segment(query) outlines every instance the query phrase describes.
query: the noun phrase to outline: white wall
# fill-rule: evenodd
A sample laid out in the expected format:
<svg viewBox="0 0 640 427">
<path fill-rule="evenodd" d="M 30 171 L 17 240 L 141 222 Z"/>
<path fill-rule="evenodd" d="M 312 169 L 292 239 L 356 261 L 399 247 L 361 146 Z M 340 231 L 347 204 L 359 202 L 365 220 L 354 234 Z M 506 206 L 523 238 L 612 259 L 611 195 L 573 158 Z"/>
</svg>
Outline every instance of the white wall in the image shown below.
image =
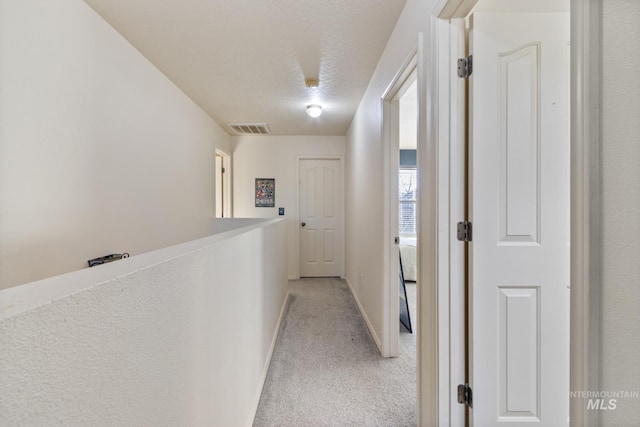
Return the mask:
<svg viewBox="0 0 640 427">
<path fill-rule="evenodd" d="M 278 218 L 278 207 L 284 207 L 288 226 L 289 270 L 289 278 L 299 278 L 298 238 L 297 169 L 297 159 L 301 156 L 312 156 L 345 158 L 345 137 L 341 136 L 243 136 L 232 138 L 233 148 L 233 207 L 234 217 L 259 218 Z M 275 178 L 275 208 L 255 208 L 255 178 Z"/>
<path fill-rule="evenodd" d="M 286 258 L 286 223 L 274 220 L 99 266 L 0 291 L 0 425 L 49 426 L 251 426 L 257 407 L 287 295 Z"/>
<path fill-rule="evenodd" d="M 640 344 L 640 229 L 640 104 L 640 3 L 636 0 L 604 0 L 603 5 L 602 37 L 602 128 L 603 222 L 602 226 L 603 242 L 603 284 L 601 304 L 601 381 L 600 390 L 640 391 L 640 367 L 638 360 Z M 601 411 L 601 425 L 629 426 L 637 425 L 640 418 L 640 399 L 618 399 L 616 411 Z"/>
<path fill-rule="evenodd" d="M 214 215 L 214 154 L 216 146 L 229 151 L 229 137 L 223 130 L 81 0 L 0 0 L 0 289 L 85 267 L 88 259 L 112 253 L 128 252 L 136 254 L 206 235 L 210 230 L 210 220 Z"/>
<path fill-rule="evenodd" d="M 419 32 L 429 33 L 431 15 L 435 0 L 408 0 L 383 53 L 347 134 L 346 186 L 347 232 L 347 279 L 359 302 L 378 342 L 382 341 L 384 327 L 383 308 L 384 300 L 383 277 L 386 259 L 384 259 L 383 206 L 382 192 L 387 183 L 383 182 L 383 148 L 381 98 L 409 56 L 417 51 Z"/>
<path fill-rule="evenodd" d="M 261 223 L 266 220 L 259 218 L 215 218 L 212 222 L 212 233 L 215 234 L 222 233 L 240 227 L 248 226 Z"/>
</svg>

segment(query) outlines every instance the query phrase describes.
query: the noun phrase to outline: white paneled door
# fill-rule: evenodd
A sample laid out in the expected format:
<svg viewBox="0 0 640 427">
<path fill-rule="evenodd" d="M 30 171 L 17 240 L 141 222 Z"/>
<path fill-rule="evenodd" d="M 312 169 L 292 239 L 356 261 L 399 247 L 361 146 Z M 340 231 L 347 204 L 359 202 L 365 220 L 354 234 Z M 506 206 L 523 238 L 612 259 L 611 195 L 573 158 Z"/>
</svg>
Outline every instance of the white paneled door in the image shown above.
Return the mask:
<svg viewBox="0 0 640 427">
<path fill-rule="evenodd" d="M 471 249 L 471 385 L 473 396 L 472 422 L 476 427 L 531 424 L 554 427 L 568 425 L 569 403 L 569 62 L 569 14 L 541 14 L 477 13 L 471 16 L 470 49 L 473 56 L 473 71 L 470 79 L 471 219 L 473 226 Z"/>
<path fill-rule="evenodd" d="M 343 186 L 341 161 L 337 159 L 300 159 L 299 168 L 300 181 L 299 185 L 300 241 L 300 277 L 323 277 L 344 276 L 344 212 L 342 190 Z"/>
</svg>

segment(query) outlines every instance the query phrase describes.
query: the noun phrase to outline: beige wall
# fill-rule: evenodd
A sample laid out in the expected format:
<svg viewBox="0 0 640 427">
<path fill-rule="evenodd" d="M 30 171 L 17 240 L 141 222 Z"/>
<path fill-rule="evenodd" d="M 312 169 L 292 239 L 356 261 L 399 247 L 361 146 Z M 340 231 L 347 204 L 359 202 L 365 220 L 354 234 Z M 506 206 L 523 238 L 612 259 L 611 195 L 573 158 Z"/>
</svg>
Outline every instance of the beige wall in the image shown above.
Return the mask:
<svg viewBox="0 0 640 427">
<path fill-rule="evenodd" d="M 601 376 L 600 389 L 610 391 L 640 391 L 640 365 L 637 358 L 640 353 L 640 127 L 640 11 L 640 3 L 636 0 L 603 0 L 602 97 L 602 121 L 603 229 L 603 285 L 601 297 Z M 629 426 L 637 425 L 640 418 L 640 399 L 618 399 L 616 411 L 601 411 L 601 425 Z"/>
<path fill-rule="evenodd" d="M 288 226 L 289 268 L 289 278 L 299 278 L 298 241 L 297 168 L 298 157 L 306 156 L 345 158 L 345 136 L 243 136 L 232 138 L 233 148 L 233 212 L 235 218 L 278 218 L 278 207 L 284 207 Z M 275 208 L 255 208 L 255 178 L 275 178 Z"/>
<path fill-rule="evenodd" d="M 347 193 L 347 279 L 359 302 L 378 342 L 384 341 L 384 300 L 383 277 L 387 261 L 384 257 L 383 213 L 384 209 L 382 194 L 384 187 L 387 183 L 383 181 L 383 147 L 381 98 L 409 56 L 417 50 L 420 31 L 427 35 L 430 31 L 430 16 L 436 2 L 431 0 L 408 0 L 383 53 L 353 120 L 347 135 L 346 189 Z"/>
<path fill-rule="evenodd" d="M 132 255 L 202 236 L 208 233 L 214 212 L 214 151 L 217 146 L 229 150 L 229 137 L 220 127 L 81 0 L 0 0 L 0 289 L 85 267 L 88 259 L 112 253 L 128 252 Z"/>
</svg>

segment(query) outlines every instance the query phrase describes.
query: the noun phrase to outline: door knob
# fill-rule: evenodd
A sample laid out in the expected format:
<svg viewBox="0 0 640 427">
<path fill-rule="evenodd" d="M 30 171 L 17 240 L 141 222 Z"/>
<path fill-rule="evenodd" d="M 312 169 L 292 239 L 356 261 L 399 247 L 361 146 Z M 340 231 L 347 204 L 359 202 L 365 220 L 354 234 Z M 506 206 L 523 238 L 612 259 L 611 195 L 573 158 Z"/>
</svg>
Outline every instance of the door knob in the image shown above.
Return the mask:
<svg viewBox="0 0 640 427">
<path fill-rule="evenodd" d="M 301 224 L 302 227 L 305 227 L 306 225 L 305 221 L 304 223 L 303 221 Z"/>
</svg>

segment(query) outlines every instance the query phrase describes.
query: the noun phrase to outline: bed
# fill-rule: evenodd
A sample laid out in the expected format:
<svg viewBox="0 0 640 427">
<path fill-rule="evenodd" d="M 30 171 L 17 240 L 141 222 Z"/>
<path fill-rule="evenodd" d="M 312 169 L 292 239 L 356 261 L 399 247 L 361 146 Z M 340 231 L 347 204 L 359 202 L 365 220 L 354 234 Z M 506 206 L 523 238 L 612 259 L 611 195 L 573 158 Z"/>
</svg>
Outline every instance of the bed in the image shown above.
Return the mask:
<svg viewBox="0 0 640 427">
<path fill-rule="evenodd" d="M 404 277 L 405 281 L 417 281 L 417 271 L 416 262 L 417 264 L 416 245 L 417 239 L 414 237 L 400 237 L 400 255 L 402 260 Z"/>
</svg>

